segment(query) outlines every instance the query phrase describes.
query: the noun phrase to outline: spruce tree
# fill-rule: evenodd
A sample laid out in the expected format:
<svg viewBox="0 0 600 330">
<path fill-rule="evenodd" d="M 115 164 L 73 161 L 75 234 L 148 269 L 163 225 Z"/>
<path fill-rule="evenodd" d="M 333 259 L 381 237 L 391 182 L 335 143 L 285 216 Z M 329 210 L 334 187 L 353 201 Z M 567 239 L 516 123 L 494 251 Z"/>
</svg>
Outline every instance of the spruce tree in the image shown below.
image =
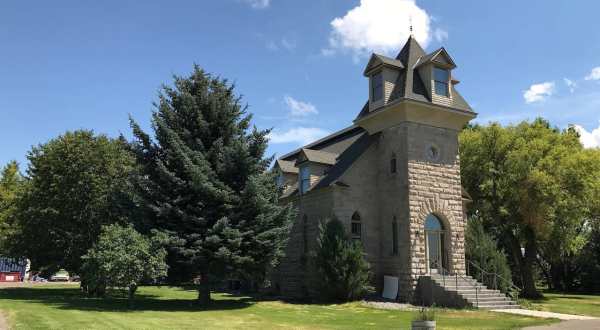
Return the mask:
<svg viewBox="0 0 600 330">
<path fill-rule="evenodd" d="M 202 304 L 209 302 L 211 285 L 232 275 L 251 280 L 262 280 L 281 254 L 288 235 L 292 212 L 291 208 L 277 206 L 277 189 L 273 175 L 268 171 L 272 158 L 265 157 L 269 131 L 250 127 L 252 118 L 228 81 L 211 75 L 194 65 L 193 73 L 188 77 L 175 76 L 173 86 L 162 86 L 152 117 L 153 138 L 141 130 L 139 125 L 131 121 L 135 139 L 132 146 L 143 169 L 137 181 L 137 194 L 147 213 L 147 221 L 143 225 L 148 230 L 154 228 L 170 233 L 173 239 L 169 249 L 170 276 L 183 280 L 195 279 L 199 281 L 199 299 Z"/>
<path fill-rule="evenodd" d="M 333 219 L 319 226 L 320 232 L 317 243 L 317 248 L 313 258 L 319 280 L 320 289 L 327 298 L 344 301 L 354 300 L 359 299 L 370 290 L 369 281 L 371 275 L 369 263 L 364 258 L 364 253 L 361 243 L 348 237 L 343 224 L 338 219 Z"/>
</svg>

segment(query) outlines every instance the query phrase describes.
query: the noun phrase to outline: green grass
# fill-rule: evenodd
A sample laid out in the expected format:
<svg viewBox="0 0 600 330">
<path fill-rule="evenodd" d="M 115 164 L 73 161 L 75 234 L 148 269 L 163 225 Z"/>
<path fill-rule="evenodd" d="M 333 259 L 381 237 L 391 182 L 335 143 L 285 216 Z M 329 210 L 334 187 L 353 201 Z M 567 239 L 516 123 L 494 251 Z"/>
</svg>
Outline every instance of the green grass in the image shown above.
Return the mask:
<svg viewBox="0 0 600 330">
<path fill-rule="evenodd" d="M 394 329 L 406 329 L 417 312 L 380 310 L 364 307 L 359 302 L 339 305 L 302 304 L 286 303 L 278 301 L 261 301 L 248 297 L 233 296 L 225 294 L 214 294 L 216 300 L 210 308 L 204 309 L 192 303 L 198 294 L 194 291 L 171 287 L 141 287 L 132 310 L 127 307 L 126 299 L 117 297 L 105 299 L 94 299 L 82 297 L 77 287 L 64 285 L 0 289 L 0 310 L 9 317 L 9 322 L 14 329 L 231 329 L 377 329 L 385 328 Z M 468 310 L 436 310 L 438 329 L 514 329 L 526 326 L 550 323 L 554 321 L 480 311 Z"/>
<path fill-rule="evenodd" d="M 600 295 L 588 295 L 544 292 L 544 298 L 536 300 L 527 300 L 532 308 L 538 310 L 570 314 L 591 316 L 600 317 Z"/>
</svg>

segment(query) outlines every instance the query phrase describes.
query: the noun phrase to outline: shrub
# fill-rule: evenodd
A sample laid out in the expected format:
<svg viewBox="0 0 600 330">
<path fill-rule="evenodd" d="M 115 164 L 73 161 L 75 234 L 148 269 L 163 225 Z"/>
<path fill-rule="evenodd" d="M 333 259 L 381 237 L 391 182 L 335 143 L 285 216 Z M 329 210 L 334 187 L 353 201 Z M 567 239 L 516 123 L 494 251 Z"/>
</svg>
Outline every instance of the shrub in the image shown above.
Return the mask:
<svg viewBox="0 0 600 330">
<path fill-rule="evenodd" d="M 315 267 L 320 281 L 321 291 L 325 294 L 326 298 L 347 301 L 359 299 L 369 290 L 370 267 L 364 258 L 362 246 L 358 241 L 351 240 L 347 235 L 343 225 L 338 219 L 333 219 L 319 226 L 320 233 L 317 244 L 316 254 L 314 258 Z"/>
<path fill-rule="evenodd" d="M 512 283 L 511 271 L 507 261 L 506 256 L 498 246 L 495 240 L 485 231 L 480 219 L 475 218 L 471 218 L 468 223 L 465 237 L 466 241 L 466 258 L 474 263 L 486 272 L 498 274 L 505 281 L 498 278 L 495 279 L 496 283 L 494 283 L 494 276 L 484 274 L 483 278 L 480 270 L 475 267 L 470 267 L 470 275 L 480 281 L 482 278 L 485 285 L 489 287 L 496 287 L 503 292 L 507 293 L 511 289 Z"/>
<path fill-rule="evenodd" d="M 163 235 L 156 232 L 153 237 L 146 237 L 139 233 L 131 226 L 110 225 L 103 227 L 98 242 L 83 256 L 82 279 L 82 288 L 90 295 L 102 296 L 107 288 L 127 289 L 130 304 L 139 284 L 143 281 L 154 281 L 167 275 L 167 266 L 165 262 L 166 252 L 163 246 L 167 238 Z"/>
</svg>

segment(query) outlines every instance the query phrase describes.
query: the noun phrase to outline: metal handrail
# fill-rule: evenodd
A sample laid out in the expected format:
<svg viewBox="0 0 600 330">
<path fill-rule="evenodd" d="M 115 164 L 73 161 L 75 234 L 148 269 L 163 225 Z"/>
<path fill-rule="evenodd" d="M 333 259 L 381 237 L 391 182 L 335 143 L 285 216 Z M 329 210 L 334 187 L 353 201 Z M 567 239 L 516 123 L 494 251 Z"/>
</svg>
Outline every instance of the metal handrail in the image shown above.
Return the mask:
<svg viewBox="0 0 600 330">
<path fill-rule="evenodd" d="M 470 260 L 467 260 L 469 265 L 473 266 L 479 270 L 482 278 L 481 281 L 483 284 L 483 276 L 486 275 L 493 275 L 494 277 L 494 289 L 498 289 L 496 287 L 496 278 L 497 278 L 508 284 L 509 289 L 506 293 L 510 295 L 511 297 L 512 298 L 516 300 L 518 298 L 519 294 L 522 290 L 522 289 L 515 285 L 513 282 L 506 279 L 498 274 L 494 272 L 489 272 L 481 268 L 481 267 Z M 515 292 L 516 292 L 516 296 L 513 296 Z"/>
<path fill-rule="evenodd" d="M 433 265 L 439 267 L 437 268 L 442 270 L 442 279 L 444 287 L 446 287 L 445 278 L 447 276 L 454 276 L 455 278 L 455 288 L 458 293 L 458 282 L 459 276 L 466 283 L 470 283 L 471 281 L 467 277 L 462 275 L 455 271 L 453 275 L 445 268 L 441 265 L 439 261 L 433 261 Z M 475 288 L 476 302 L 476 306 L 478 309 L 479 305 L 478 294 L 481 289 L 480 286 L 476 280 L 474 284 L 470 285 Z"/>
</svg>

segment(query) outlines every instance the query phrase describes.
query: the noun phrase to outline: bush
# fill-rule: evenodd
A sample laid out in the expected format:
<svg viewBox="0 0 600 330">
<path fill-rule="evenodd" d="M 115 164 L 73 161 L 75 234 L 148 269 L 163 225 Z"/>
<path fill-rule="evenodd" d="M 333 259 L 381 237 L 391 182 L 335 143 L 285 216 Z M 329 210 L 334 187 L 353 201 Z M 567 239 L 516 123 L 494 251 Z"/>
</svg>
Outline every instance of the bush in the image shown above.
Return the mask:
<svg viewBox="0 0 600 330">
<path fill-rule="evenodd" d="M 316 270 L 320 281 L 321 291 L 325 294 L 326 298 L 345 301 L 355 300 L 360 298 L 369 290 L 370 268 L 369 264 L 364 260 L 362 245 L 357 241 L 351 240 L 347 235 L 343 225 L 339 220 L 335 219 L 319 226 L 320 232 L 316 253 L 314 260 Z"/>
<path fill-rule="evenodd" d="M 483 279 L 484 284 L 489 287 L 496 287 L 503 292 L 508 293 L 512 285 L 512 277 L 510 268 L 506 256 L 498 246 L 495 240 L 485 231 L 480 219 L 472 218 L 468 221 L 466 233 L 466 256 L 467 260 L 472 262 L 488 273 L 494 273 L 506 280 L 502 280 L 496 277 L 496 283 L 494 283 L 494 276 L 484 274 Z M 470 275 L 480 281 L 482 277 L 481 271 L 475 267 L 470 266 Z"/>
<path fill-rule="evenodd" d="M 126 289 L 130 303 L 139 284 L 143 281 L 154 281 L 167 275 L 167 266 L 165 262 L 167 252 L 163 247 L 167 237 L 156 232 L 152 238 L 145 237 L 130 226 L 110 225 L 103 227 L 98 242 L 82 257 L 83 263 L 81 278 L 83 288 L 89 295 L 103 296 L 107 288 Z"/>
</svg>

